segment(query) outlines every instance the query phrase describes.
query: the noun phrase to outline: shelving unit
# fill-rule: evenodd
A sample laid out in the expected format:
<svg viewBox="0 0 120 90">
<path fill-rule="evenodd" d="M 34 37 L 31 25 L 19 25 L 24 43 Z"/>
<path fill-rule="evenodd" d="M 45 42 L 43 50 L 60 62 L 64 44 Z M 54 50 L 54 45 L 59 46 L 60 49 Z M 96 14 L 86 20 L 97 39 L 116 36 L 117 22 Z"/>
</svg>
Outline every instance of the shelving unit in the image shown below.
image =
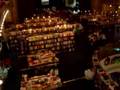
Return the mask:
<svg viewBox="0 0 120 90">
<path fill-rule="evenodd" d="M 49 90 L 55 90 L 62 85 L 61 78 L 60 80 L 58 69 L 59 60 L 56 56 L 56 54 L 62 51 L 63 52 L 70 52 L 74 51 L 74 42 L 75 44 L 74 37 L 74 30 L 78 28 L 79 28 L 79 24 L 75 23 L 74 24 L 70 24 L 58 17 L 54 17 L 48 16 L 49 17 L 42 16 L 44 17 L 32 17 L 31 19 L 27 19 L 21 24 L 17 24 L 15 30 L 9 31 L 7 33 L 10 49 L 14 52 L 16 52 L 19 57 L 21 57 L 26 56 L 27 58 L 28 67 L 21 69 L 20 71 L 22 74 L 21 86 L 21 90 Z"/>
<path fill-rule="evenodd" d="M 25 68 L 20 70 L 22 74 L 21 87 L 21 89 L 19 90 L 37 90 L 35 89 L 40 90 L 48 90 L 48 89 L 52 90 L 58 88 L 61 84 L 62 86 L 61 78 L 60 80 L 58 68 L 57 66 L 59 62 L 58 58 L 55 55 L 55 54 L 50 51 L 42 51 L 38 53 L 33 55 L 32 53 L 32 55 L 28 55 L 27 58 L 28 64 L 28 68 Z"/>
<path fill-rule="evenodd" d="M 22 24 L 20 24 L 16 25 L 16 30 L 14 31 L 8 32 L 9 42 L 9 43 L 11 50 L 15 50 L 20 55 L 28 54 L 36 52 L 43 49 L 50 50 L 56 53 L 56 52 L 63 51 L 67 51 L 69 52 L 74 51 L 74 28 L 75 30 L 78 26 L 79 28 L 79 24 L 71 24 L 67 23 L 62 19 L 57 17 L 53 17 L 47 16 L 49 17 L 41 17 L 43 18 L 38 17 L 30 19 L 24 20 L 26 21 Z"/>
</svg>

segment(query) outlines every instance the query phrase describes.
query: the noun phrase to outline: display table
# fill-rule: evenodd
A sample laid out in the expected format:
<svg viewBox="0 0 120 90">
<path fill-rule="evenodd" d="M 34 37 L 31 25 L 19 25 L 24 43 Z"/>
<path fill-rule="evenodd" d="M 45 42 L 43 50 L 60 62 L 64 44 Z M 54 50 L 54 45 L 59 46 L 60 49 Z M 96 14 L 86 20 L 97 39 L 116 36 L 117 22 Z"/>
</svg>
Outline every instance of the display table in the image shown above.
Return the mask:
<svg viewBox="0 0 120 90">
<path fill-rule="evenodd" d="M 21 69 L 22 76 L 21 85 L 21 89 L 19 90 L 55 90 L 62 85 L 61 79 L 60 79 L 58 70 L 57 65 L 57 64 L 59 61 L 58 59 L 53 52 L 49 51 L 45 51 L 47 50 L 43 51 L 42 51 L 33 55 L 29 55 L 27 56 L 28 66 L 29 64 L 28 68 Z"/>
</svg>

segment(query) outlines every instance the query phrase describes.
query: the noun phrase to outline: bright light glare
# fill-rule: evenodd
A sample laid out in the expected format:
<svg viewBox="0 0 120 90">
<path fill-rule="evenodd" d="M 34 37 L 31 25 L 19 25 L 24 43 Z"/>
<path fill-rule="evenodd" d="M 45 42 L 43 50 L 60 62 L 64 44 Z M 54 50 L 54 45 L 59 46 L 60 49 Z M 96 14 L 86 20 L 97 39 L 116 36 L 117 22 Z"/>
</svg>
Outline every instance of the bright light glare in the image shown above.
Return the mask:
<svg viewBox="0 0 120 90">
<path fill-rule="evenodd" d="M 117 7 L 120 9 L 120 6 Z"/>
<path fill-rule="evenodd" d="M 80 12 L 79 8 L 77 11 L 78 12 Z"/>
<path fill-rule="evenodd" d="M 2 33 L 0 33 L 0 38 L 2 35 Z"/>
<path fill-rule="evenodd" d="M 49 5 L 49 0 L 41 0 L 42 5 Z"/>
<path fill-rule="evenodd" d="M 4 10 L 3 17 L 0 29 L 2 30 L 3 28 L 6 17 L 9 12 L 9 10 L 6 10 L 5 12 Z"/>
<path fill-rule="evenodd" d="M 3 80 L 0 80 L 0 85 L 4 84 L 3 83 Z"/>
<path fill-rule="evenodd" d="M 112 7 L 111 3 L 109 6 L 110 7 Z"/>
</svg>

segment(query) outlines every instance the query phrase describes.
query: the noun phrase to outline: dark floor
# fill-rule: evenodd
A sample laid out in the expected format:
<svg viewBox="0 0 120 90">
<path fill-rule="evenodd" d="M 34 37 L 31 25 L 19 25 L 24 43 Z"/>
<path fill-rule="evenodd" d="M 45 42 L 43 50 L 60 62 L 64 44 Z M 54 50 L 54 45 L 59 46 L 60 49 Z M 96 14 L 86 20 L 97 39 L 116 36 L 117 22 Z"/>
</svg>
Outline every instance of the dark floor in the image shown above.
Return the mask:
<svg viewBox="0 0 120 90">
<path fill-rule="evenodd" d="M 91 79 L 90 81 L 86 80 L 82 79 L 84 80 L 79 80 L 69 83 L 66 84 L 59 88 L 57 89 L 60 90 L 98 90 L 94 88 L 94 83 Z"/>
<path fill-rule="evenodd" d="M 74 51 L 76 52 L 67 53 L 63 53 L 59 54 L 60 63 L 59 66 L 59 70 L 60 76 L 63 82 L 64 81 L 70 80 L 72 79 L 79 78 L 84 76 L 84 70 L 85 70 L 91 67 L 91 64 L 89 60 L 90 60 L 90 57 L 86 56 L 89 54 L 84 54 L 87 52 L 82 52 L 82 53 L 78 51 Z M 84 79 L 80 80 L 78 80 L 64 84 L 61 88 L 58 89 L 63 90 L 96 90 L 92 88 L 94 88 L 94 82 L 92 81 L 88 81 Z"/>
<path fill-rule="evenodd" d="M 89 68 L 90 65 L 87 64 L 90 64 L 86 61 L 88 61 L 88 57 L 85 57 L 82 53 L 76 52 L 71 52 L 73 53 L 69 53 L 65 54 L 67 53 L 62 53 L 62 55 L 58 58 L 60 59 L 59 62 L 60 60 L 59 69 L 60 76 L 63 81 L 71 79 L 76 78 L 82 77 L 84 74 L 84 70 L 88 68 Z"/>
</svg>

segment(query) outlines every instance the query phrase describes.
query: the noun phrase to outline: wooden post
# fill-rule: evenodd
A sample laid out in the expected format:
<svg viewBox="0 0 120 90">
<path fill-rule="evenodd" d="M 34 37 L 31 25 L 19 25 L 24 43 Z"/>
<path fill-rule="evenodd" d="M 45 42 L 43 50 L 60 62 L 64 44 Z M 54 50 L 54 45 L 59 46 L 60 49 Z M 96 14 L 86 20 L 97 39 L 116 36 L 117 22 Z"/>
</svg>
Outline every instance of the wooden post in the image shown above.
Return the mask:
<svg viewBox="0 0 120 90">
<path fill-rule="evenodd" d="M 94 10 L 100 12 L 101 12 L 102 8 L 103 0 L 91 0 L 91 6 L 92 10 Z"/>
<path fill-rule="evenodd" d="M 17 21 L 17 14 L 18 16 L 17 11 L 17 3 L 16 2 L 18 1 L 14 0 L 11 0 L 11 4 L 12 4 L 10 8 L 11 10 L 11 14 L 13 22 L 14 23 L 18 22 Z"/>
</svg>

